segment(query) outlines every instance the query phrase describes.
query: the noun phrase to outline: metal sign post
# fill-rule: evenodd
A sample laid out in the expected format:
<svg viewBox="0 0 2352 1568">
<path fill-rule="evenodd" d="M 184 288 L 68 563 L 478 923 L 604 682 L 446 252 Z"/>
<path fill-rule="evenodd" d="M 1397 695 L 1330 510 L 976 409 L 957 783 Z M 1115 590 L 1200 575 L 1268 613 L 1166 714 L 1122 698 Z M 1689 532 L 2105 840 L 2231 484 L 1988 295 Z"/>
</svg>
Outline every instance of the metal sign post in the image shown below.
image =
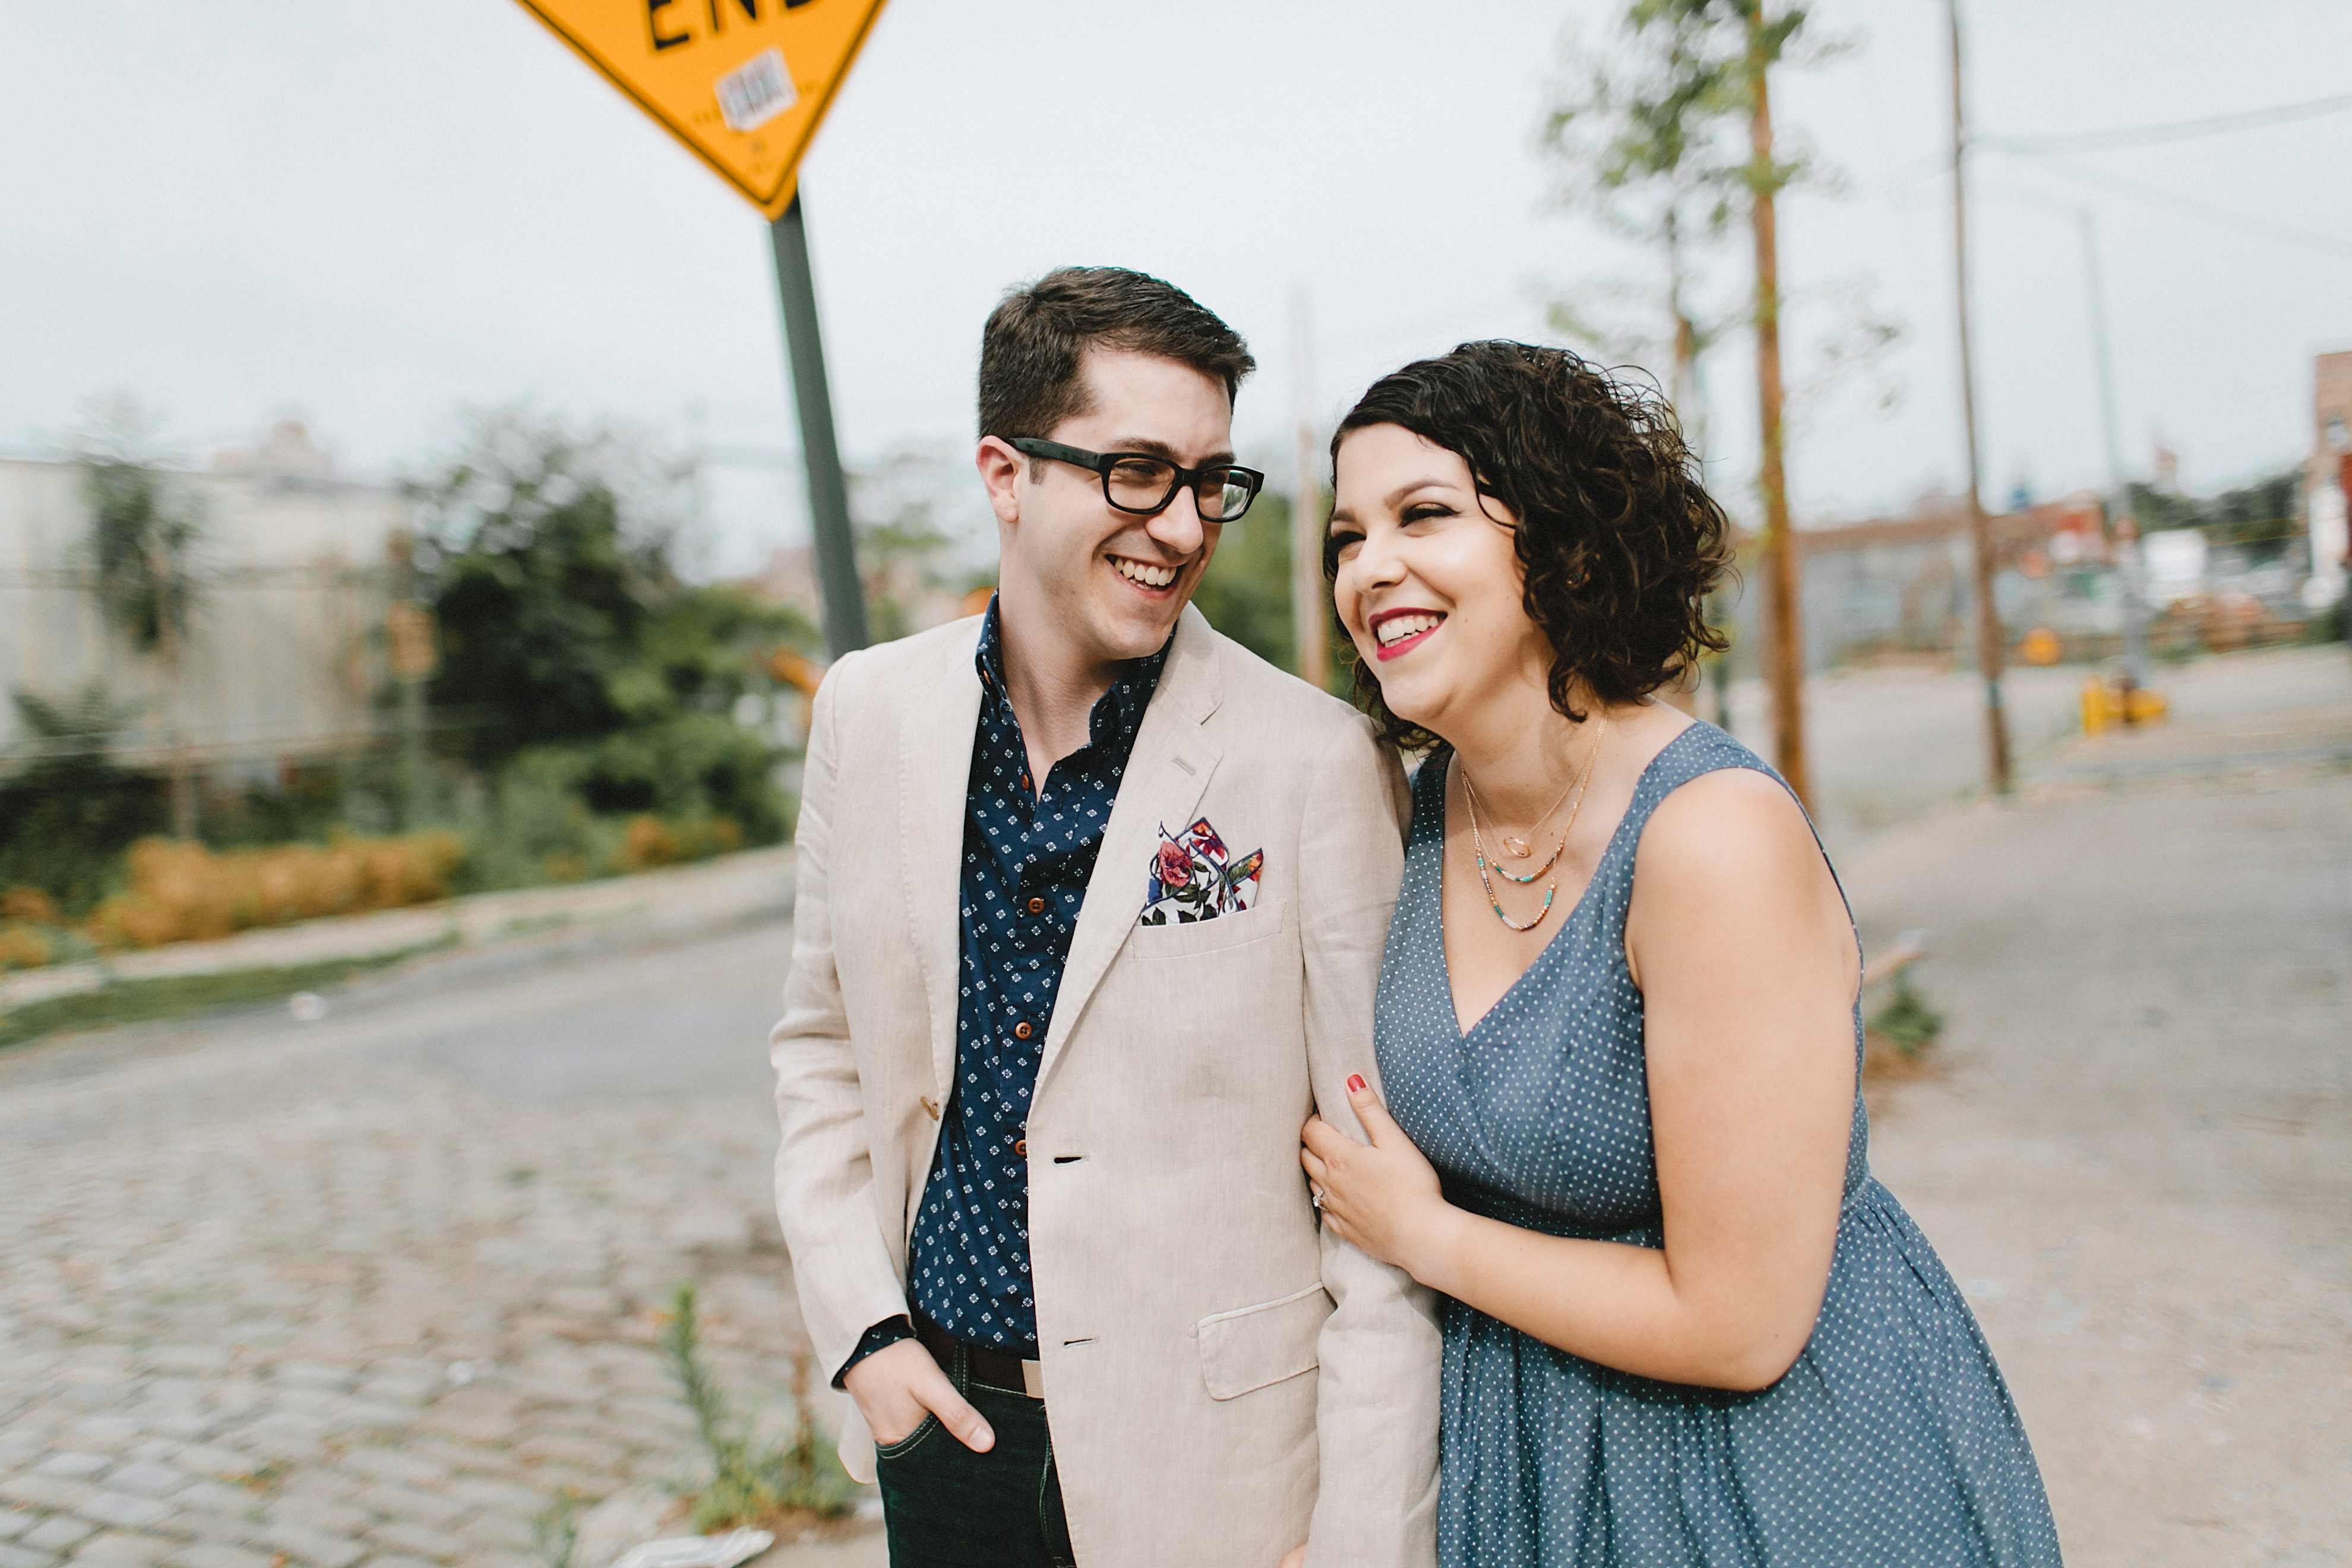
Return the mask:
<svg viewBox="0 0 2352 1568">
<path fill-rule="evenodd" d="M 520 0 L 526 9 L 769 218 L 791 383 L 798 412 L 826 638 L 834 658 L 866 645 L 867 636 L 843 476 L 832 416 L 803 219 L 797 193 L 797 166 L 878 16 L 884 0 L 709 0 L 702 5 L 663 0 L 617 5 L 613 0 Z"/>
<path fill-rule="evenodd" d="M 796 193 L 783 213 L 770 223 L 771 237 L 792 386 L 798 412 L 824 630 L 831 657 L 835 659 L 867 644 L 868 637 L 844 477 L 836 443 L 801 197 Z"/>
</svg>

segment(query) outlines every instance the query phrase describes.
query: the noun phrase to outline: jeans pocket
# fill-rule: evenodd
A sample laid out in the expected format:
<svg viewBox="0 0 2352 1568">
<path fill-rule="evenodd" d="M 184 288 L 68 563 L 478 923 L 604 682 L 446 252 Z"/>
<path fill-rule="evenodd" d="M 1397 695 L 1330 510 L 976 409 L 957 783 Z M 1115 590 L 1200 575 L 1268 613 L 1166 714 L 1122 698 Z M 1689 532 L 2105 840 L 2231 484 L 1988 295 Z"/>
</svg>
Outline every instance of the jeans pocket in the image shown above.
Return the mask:
<svg viewBox="0 0 2352 1568">
<path fill-rule="evenodd" d="M 876 1450 L 878 1461 L 900 1458 L 910 1453 L 940 1427 L 940 1418 L 934 1414 L 928 1413 L 916 1428 L 900 1440 L 887 1445 L 877 1444 Z"/>
</svg>

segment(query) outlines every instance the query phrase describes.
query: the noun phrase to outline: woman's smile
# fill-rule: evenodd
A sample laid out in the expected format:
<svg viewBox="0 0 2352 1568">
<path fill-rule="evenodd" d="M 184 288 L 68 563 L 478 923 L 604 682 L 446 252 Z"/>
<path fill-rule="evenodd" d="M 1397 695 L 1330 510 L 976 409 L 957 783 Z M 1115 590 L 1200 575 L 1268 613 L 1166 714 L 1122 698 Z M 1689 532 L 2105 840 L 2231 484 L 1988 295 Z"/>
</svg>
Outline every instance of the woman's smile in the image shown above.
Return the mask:
<svg viewBox="0 0 2352 1568">
<path fill-rule="evenodd" d="M 1370 618 L 1369 628 L 1377 644 L 1374 657 L 1383 662 L 1399 658 L 1425 643 L 1447 619 L 1443 613 L 1417 607 L 1401 607 L 1381 612 Z"/>
</svg>

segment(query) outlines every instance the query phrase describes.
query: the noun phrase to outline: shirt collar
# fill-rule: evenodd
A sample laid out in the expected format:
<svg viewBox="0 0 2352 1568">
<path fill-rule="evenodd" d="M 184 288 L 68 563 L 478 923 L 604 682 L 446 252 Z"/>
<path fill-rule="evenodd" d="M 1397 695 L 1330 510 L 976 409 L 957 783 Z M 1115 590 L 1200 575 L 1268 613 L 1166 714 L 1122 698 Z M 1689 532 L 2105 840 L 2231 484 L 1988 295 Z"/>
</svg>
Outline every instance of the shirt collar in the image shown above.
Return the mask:
<svg viewBox="0 0 2352 1568">
<path fill-rule="evenodd" d="M 1090 743 L 1102 744 L 1118 729 L 1132 732 L 1140 723 L 1171 651 L 1174 636 L 1172 630 L 1169 639 L 1152 655 L 1118 664 L 1111 687 L 1093 707 L 1089 720 Z M 1004 698 L 1001 626 L 998 596 L 992 595 L 975 656 L 975 665 L 985 689 L 993 697 Z"/>
</svg>

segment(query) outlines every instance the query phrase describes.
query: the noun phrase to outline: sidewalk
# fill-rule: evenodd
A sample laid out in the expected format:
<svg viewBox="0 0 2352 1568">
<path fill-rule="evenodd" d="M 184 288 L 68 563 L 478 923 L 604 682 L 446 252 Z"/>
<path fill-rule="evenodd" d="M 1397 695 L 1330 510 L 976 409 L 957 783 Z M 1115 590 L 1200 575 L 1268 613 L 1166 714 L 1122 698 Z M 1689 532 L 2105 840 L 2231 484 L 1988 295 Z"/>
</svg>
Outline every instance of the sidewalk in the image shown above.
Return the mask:
<svg viewBox="0 0 2352 1568">
<path fill-rule="evenodd" d="M 1932 953 L 1912 973 L 1949 1024 L 1929 1076 L 1874 1094 L 1873 1164 L 1932 1239 L 1968 1296 L 2004 1370 L 2041 1460 L 2070 1564 L 2076 1568 L 2343 1563 L 2352 1526 L 2352 658 L 2340 647 L 2289 651 L 2175 679 L 2172 724 L 2058 744 L 2036 760 L 2017 799 L 1967 806 L 1876 839 L 1843 867 L 1873 943 L 1904 925 L 1930 924 Z"/>
<path fill-rule="evenodd" d="M 478 951 L 533 945 L 562 957 L 600 936 L 674 938 L 786 916 L 792 902 L 792 850 L 786 846 L 737 853 L 698 864 L 585 883 L 478 894 L 421 906 L 252 931 L 219 941 L 193 942 L 0 976 L 0 1014 L 36 1002 L 99 990 L 122 981 L 294 967 L 331 961 L 384 957 L 436 946 Z"/>
</svg>

